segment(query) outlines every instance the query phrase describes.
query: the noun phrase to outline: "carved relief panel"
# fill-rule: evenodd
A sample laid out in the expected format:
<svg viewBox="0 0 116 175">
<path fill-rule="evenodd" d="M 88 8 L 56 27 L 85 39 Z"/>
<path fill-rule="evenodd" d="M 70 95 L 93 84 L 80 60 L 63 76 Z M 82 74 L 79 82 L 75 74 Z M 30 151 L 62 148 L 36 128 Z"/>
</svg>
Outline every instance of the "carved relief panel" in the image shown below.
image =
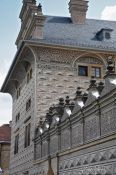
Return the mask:
<svg viewBox="0 0 116 175">
<path fill-rule="evenodd" d="M 58 136 L 56 134 L 54 137 L 53 135 L 50 139 L 50 154 L 53 155 L 51 154 L 57 153 L 58 149 Z"/>
<path fill-rule="evenodd" d="M 48 154 L 48 142 L 46 141 L 45 140 L 42 144 L 42 157 L 46 157 Z"/>
<path fill-rule="evenodd" d="M 35 149 L 35 159 L 40 159 L 41 157 L 41 145 L 40 144 L 36 144 Z"/>
<path fill-rule="evenodd" d="M 78 123 L 72 126 L 72 146 L 76 146 L 83 143 L 83 123 L 81 122 L 79 123 Z"/>
<path fill-rule="evenodd" d="M 99 123 L 99 117 L 97 116 L 91 116 L 86 118 L 85 119 L 84 132 L 85 142 L 96 139 L 99 137 L 100 133 L 100 131 L 99 126 L 100 128 Z"/>
<path fill-rule="evenodd" d="M 71 130 L 67 129 L 61 132 L 61 150 L 63 150 L 69 148 L 70 148 L 70 131 Z"/>
<path fill-rule="evenodd" d="M 102 135 L 106 135 L 112 133 L 112 132 L 116 132 L 116 108 L 114 108 L 102 114 L 101 119 L 101 133 Z"/>
</svg>

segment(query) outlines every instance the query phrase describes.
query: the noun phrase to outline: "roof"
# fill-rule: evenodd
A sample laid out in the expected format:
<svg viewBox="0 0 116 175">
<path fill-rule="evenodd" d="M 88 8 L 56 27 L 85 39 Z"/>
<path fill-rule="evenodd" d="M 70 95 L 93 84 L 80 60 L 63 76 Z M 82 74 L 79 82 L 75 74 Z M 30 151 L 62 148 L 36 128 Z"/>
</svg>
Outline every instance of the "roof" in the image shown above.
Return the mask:
<svg viewBox="0 0 116 175">
<path fill-rule="evenodd" d="M 71 46 L 93 48 L 102 48 L 107 50 L 108 48 L 112 50 L 115 50 L 116 46 L 116 21 L 97 20 L 93 19 L 86 19 L 85 24 L 73 24 L 70 17 L 65 17 L 51 16 L 47 16 L 44 28 L 44 32 L 43 41 L 41 39 L 41 42 L 49 43 L 53 44 L 66 45 Z M 111 34 L 111 38 L 109 40 L 105 40 L 101 41 L 95 40 L 95 37 L 96 33 L 100 31 L 102 29 L 110 29 L 112 30 Z"/>
<path fill-rule="evenodd" d="M 25 43 L 30 44 L 36 44 L 44 46 L 45 45 L 51 45 L 65 47 L 77 48 L 84 49 L 102 51 L 112 52 L 116 53 L 116 21 L 99 20 L 93 19 L 86 19 L 85 24 L 73 24 L 70 17 L 49 16 L 46 16 L 46 20 L 45 22 L 43 35 L 43 39 L 30 39 L 22 41 L 21 45 L 17 51 L 13 61 L 6 78 L 1 89 L 1 92 L 3 92 L 9 77 L 17 61 L 18 56 L 21 50 L 21 49 L 25 47 Z M 99 40 L 95 39 L 96 34 L 102 29 L 106 29 L 110 30 L 111 34 L 111 38 L 106 40 Z"/>
<path fill-rule="evenodd" d="M 10 128 L 9 124 L 5 124 L 1 126 L 0 129 L 0 143 L 6 143 L 10 142 L 11 138 L 11 126 Z"/>
</svg>

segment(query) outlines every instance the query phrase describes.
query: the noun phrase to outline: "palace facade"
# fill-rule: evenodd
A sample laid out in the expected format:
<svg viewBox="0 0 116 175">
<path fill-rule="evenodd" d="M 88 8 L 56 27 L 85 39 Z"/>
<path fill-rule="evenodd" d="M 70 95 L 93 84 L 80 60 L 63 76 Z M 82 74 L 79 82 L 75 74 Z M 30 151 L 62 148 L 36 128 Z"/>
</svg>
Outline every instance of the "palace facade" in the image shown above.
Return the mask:
<svg viewBox="0 0 116 175">
<path fill-rule="evenodd" d="M 116 22 L 91 19 L 87 19 L 86 15 L 88 7 L 88 2 L 81 0 L 70 0 L 69 5 L 69 11 L 72 17 L 50 16 L 43 15 L 41 4 L 37 5 L 35 0 L 23 0 L 22 8 L 20 13 L 21 27 L 19 34 L 16 41 L 17 51 L 14 59 L 1 89 L 2 92 L 11 94 L 13 101 L 13 105 L 11 141 L 10 164 L 10 175 L 35 174 L 39 172 L 35 167 L 38 163 L 34 161 L 36 156 L 34 151 L 35 145 L 35 129 L 38 127 L 40 119 L 44 120 L 49 108 L 55 105 L 60 97 L 64 98 L 69 94 L 70 99 L 74 99 L 77 86 L 81 87 L 85 93 L 89 86 L 89 82 L 92 76 L 96 79 L 97 82 L 103 80 L 107 66 L 107 60 L 111 59 L 115 64 L 116 60 Z M 62 140 L 64 145 L 62 149 L 68 146 L 69 148 L 70 140 Z M 40 148 L 44 150 L 42 154 L 49 155 L 44 148 Z M 40 174 L 44 174 L 47 172 L 47 168 L 44 172 L 40 170 Z M 93 146 L 88 152 L 95 151 Z M 76 138 L 76 132 L 77 126 L 75 128 L 74 134 Z M 82 155 L 86 155 L 86 151 L 82 151 Z M 82 127 L 79 123 L 79 133 Z M 63 138 L 65 138 L 65 135 L 71 135 L 66 132 Z M 97 123 L 96 115 L 93 117 Z M 91 125 L 93 126 L 94 120 L 92 119 Z M 55 168 L 54 174 L 58 174 Z M 99 135 L 97 132 L 96 136 L 98 139 Z M 88 132 L 93 132 L 94 128 Z M 65 170 L 64 170 L 59 174 L 63 174 Z M 56 147 L 52 148 L 56 150 L 57 142 L 56 143 Z M 88 111 L 86 115 L 90 115 Z M 81 139 L 78 143 L 82 143 Z M 61 162 L 63 163 L 64 156 Z M 40 166 L 45 166 L 45 163 Z M 94 114 L 95 111 L 91 110 Z M 90 117 L 92 118 L 92 112 Z M 68 162 L 68 158 L 66 155 L 67 160 Z"/>
</svg>

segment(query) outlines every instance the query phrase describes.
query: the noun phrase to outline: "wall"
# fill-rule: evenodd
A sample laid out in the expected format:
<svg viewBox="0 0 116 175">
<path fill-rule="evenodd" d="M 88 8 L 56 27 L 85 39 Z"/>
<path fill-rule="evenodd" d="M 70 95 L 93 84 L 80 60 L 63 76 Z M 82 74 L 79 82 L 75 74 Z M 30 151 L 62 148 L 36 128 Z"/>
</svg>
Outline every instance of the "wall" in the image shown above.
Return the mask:
<svg viewBox="0 0 116 175">
<path fill-rule="evenodd" d="M 54 121 L 55 113 L 52 117 L 52 123 L 49 132 L 43 126 L 44 132 L 41 136 L 38 128 L 37 127 L 35 138 L 35 165 L 38 166 L 38 174 L 42 174 L 43 170 L 46 175 L 49 169 L 45 166 L 49 159 L 47 158 L 51 157 L 52 163 L 52 167 L 55 175 L 57 174 L 64 175 L 68 174 L 69 175 L 76 174 L 85 175 L 92 174 L 94 175 L 99 174 L 103 175 L 107 174 L 116 175 L 116 167 L 115 169 L 116 163 L 116 116 L 115 118 L 116 108 L 115 104 L 116 102 L 116 91 L 115 86 L 107 83 L 109 79 L 108 77 L 106 81 L 106 86 L 103 90 L 101 94 L 101 98 L 97 99 L 92 99 L 91 92 L 89 90 L 88 98 L 83 109 L 81 109 L 76 105 L 74 106 L 75 111 L 70 117 L 64 113 L 61 119 L 61 123 L 55 125 Z"/>
<path fill-rule="evenodd" d="M 7 175 L 8 175 L 9 168 L 10 156 L 10 144 L 5 143 L 1 143 L 3 144 L 0 144 L 0 158 L 1 156 L 0 160 L 1 159 L 0 163 L 0 167 L 3 169 L 4 173 L 2 174 Z"/>
<path fill-rule="evenodd" d="M 11 77 L 12 80 L 16 80 L 19 82 L 21 89 L 21 93 L 20 97 L 16 100 L 16 88 L 11 88 L 12 95 L 13 99 L 13 110 L 12 125 L 11 148 L 10 171 L 11 175 L 15 174 L 19 175 L 28 171 L 32 174 L 34 171 L 33 167 L 34 151 L 34 146 L 33 141 L 35 128 L 38 124 L 39 118 L 44 117 L 47 111 L 51 105 L 57 101 L 60 96 L 64 97 L 68 95 L 73 94 L 70 98 L 74 98 L 77 86 L 81 86 L 85 88 L 87 87 L 90 79 L 91 71 L 89 73 L 89 77 L 78 77 L 78 64 L 91 65 L 89 64 L 102 65 L 102 74 L 104 74 L 106 58 L 105 54 L 98 54 L 95 52 L 80 51 L 76 50 L 59 49 L 43 47 L 29 46 L 29 48 L 24 48 L 23 52 L 21 52 L 19 60 L 15 66 L 14 70 Z M 27 121 L 31 123 L 31 142 L 30 146 L 25 149 L 24 146 L 24 141 L 25 125 L 26 127 L 25 121 L 30 115 L 31 117 L 29 121 Z M 32 78 L 28 84 L 26 80 L 26 68 L 25 63 L 28 62 L 32 67 L 33 73 Z M 14 146 L 15 136 L 19 133 L 19 150 L 18 154 L 14 155 Z M 31 96 L 31 109 L 26 112 L 26 102 Z M 16 123 L 16 116 L 19 111 L 20 113 L 20 119 L 18 123 Z M 47 155 L 46 154 L 43 147 L 43 154 Z M 62 133 L 64 136 L 68 133 Z M 53 138 L 53 141 L 57 138 Z M 45 145 L 46 148 L 46 142 Z"/>
</svg>

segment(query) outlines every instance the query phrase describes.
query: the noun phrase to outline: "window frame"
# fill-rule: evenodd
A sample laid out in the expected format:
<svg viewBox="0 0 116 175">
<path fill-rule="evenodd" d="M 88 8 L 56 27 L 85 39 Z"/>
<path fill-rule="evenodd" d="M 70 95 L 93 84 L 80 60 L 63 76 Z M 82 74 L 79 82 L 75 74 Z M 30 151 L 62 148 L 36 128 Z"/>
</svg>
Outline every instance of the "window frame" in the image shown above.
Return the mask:
<svg viewBox="0 0 116 175">
<path fill-rule="evenodd" d="M 31 98 L 29 98 L 26 103 L 26 111 L 29 111 L 31 107 Z"/>
<path fill-rule="evenodd" d="M 96 77 L 95 75 L 95 78 L 97 78 L 101 79 L 103 76 L 103 68 L 102 70 L 103 66 L 104 65 L 94 64 L 87 64 L 85 63 L 81 64 L 83 63 L 78 63 L 77 68 L 78 66 L 78 68 L 77 72 L 78 76 L 85 78 L 86 77 L 91 78 L 92 76 L 92 68 L 96 68 L 100 69 L 100 77 Z M 80 66 L 85 67 L 89 68 L 88 69 L 88 75 L 87 76 L 79 75 L 79 66 L 82 67 Z"/>
<path fill-rule="evenodd" d="M 30 67 L 27 72 L 26 79 L 27 77 L 27 85 L 32 78 L 32 76 L 33 70 L 32 72 L 32 67 Z"/>
<path fill-rule="evenodd" d="M 89 66 L 88 65 L 84 65 L 78 64 L 78 76 L 84 77 L 88 77 L 89 75 Z M 79 72 L 79 68 L 82 68 L 80 67 L 87 68 L 86 72 L 87 71 L 86 73 L 88 74 L 84 75 L 80 75 Z"/>
<path fill-rule="evenodd" d="M 26 147 L 30 146 L 31 141 L 30 137 L 31 139 L 31 123 L 29 123 L 25 126 L 25 130 L 24 141 L 24 148 L 28 148 Z"/>
<path fill-rule="evenodd" d="M 18 122 L 20 119 L 20 112 L 18 113 L 17 114 L 15 118 L 15 123 L 19 123 Z"/>
<path fill-rule="evenodd" d="M 15 155 L 18 154 L 19 150 L 19 133 L 15 136 L 14 147 L 14 153 Z"/>
<path fill-rule="evenodd" d="M 94 76 L 94 78 L 101 78 L 102 72 L 102 70 L 100 66 L 94 66 L 96 65 L 92 66 L 91 67 L 91 76 Z M 97 77 L 96 70 L 96 69 L 99 69 L 99 75 L 101 76 Z M 94 75 L 92 75 L 92 69 L 94 69 Z"/>
<path fill-rule="evenodd" d="M 18 87 L 16 90 L 16 99 L 18 99 L 20 97 L 21 93 L 21 87 Z"/>
</svg>

